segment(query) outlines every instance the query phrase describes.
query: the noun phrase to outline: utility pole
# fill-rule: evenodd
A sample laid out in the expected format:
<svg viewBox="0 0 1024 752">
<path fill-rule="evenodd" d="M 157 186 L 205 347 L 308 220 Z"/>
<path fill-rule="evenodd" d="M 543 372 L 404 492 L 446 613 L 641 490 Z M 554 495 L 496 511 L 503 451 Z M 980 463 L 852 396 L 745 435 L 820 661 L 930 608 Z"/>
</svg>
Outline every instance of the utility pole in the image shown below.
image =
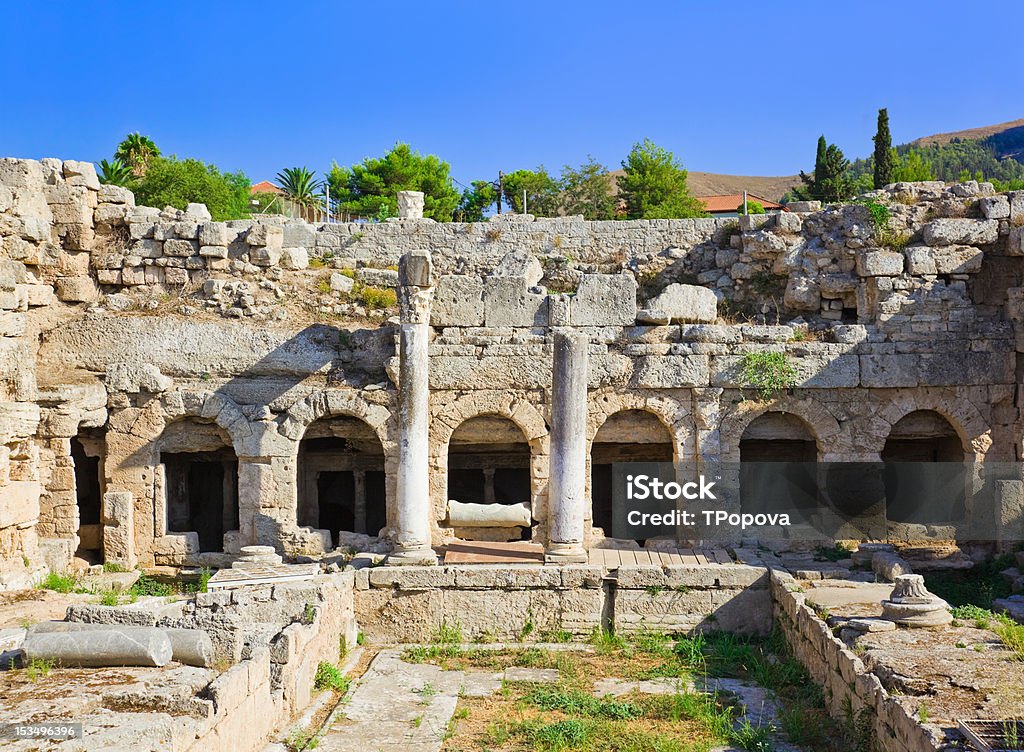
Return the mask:
<svg viewBox="0 0 1024 752">
<path fill-rule="evenodd" d="M 743 198 L 743 215 L 748 215 L 747 198 L 747 192 L 745 189 L 742 194 Z"/>
<path fill-rule="evenodd" d="M 503 172 L 499 171 L 498 179 L 497 202 L 497 214 L 501 215 L 502 211 L 502 201 L 503 179 Z"/>
</svg>

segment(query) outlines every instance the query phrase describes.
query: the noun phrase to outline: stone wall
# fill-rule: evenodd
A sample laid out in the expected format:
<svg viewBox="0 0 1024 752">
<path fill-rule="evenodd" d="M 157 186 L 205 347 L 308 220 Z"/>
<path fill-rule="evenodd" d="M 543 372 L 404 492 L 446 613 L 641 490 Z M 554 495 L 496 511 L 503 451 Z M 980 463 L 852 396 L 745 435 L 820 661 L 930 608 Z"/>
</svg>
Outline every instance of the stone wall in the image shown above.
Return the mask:
<svg viewBox="0 0 1024 752">
<path fill-rule="evenodd" d="M 556 567 L 476 565 L 433 567 L 370 568 L 356 571 L 355 604 L 357 619 L 368 639 L 375 643 L 430 642 L 441 626 L 458 627 L 465 641 L 487 638 L 494 640 L 544 640 L 546 636 L 560 631 L 585 639 L 597 628 L 626 633 L 648 630 L 685 633 L 697 631 L 733 631 L 745 634 L 765 634 L 771 629 L 772 613 L 765 568 L 735 564 L 702 566 L 620 566 L 617 577 L 606 578 L 602 567 L 578 565 Z"/>
<path fill-rule="evenodd" d="M 159 686 L 150 690 L 158 702 L 187 703 L 187 717 L 174 717 L 175 729 L 167 749 L 189 752 L 213 749 L 258 750 L 308 706 L 313 699 L 316 668 L 321 661 L 337 664 L 344 648 L 355 646 L 357 631 L 353 606 L 353 573 L 343 572 L 306 581 L 198 594 L 190 601 L 114 607 L 82 606 L 69 608 L 69 621 L 201 629 L 209 634 L 215 645 L 215 665 L 229 665 L 197 697 L 171 698 L 161 696 Z"/>
<path fill-rule="evenodd" d="M 791 576 L 774 569 L 769 577 L 776 621 L 797 659 L 808 671 L 812 679 L 823 688 L 827 708 L 832 716 L 849 724 L 869 725 L 878 748 L 891 752 L 930 752 L 945 748 L 944 737 L 941 733 L 922 724 L 914 716 L 916 708 L 905 705 L 886 691 L 877 677 L 868 671 L 859 657 L 844 644 L 805 602 L 805 596 Z"/>
<path fill-rule="evenodd" d="M 54 569 L 68 566 L 80 540 L 71 439 L 92 430 L 101 440 L 102 538 L 107 560 L 133 565 L 224 564 L 241 544 L 270 543 L 291 557 L 327 548 L 325 532 L 299 523 L 296 466 L 301 440 L 310 424 L 344 415 L 364 422 L 380 442 L 387 488 L 385 537 L 394 537 L 398 419 L 395 298 L 383 294 L 398 284 L 397 262 L 406 251 L 429 249 L 434 265 L 429 336 L 431 536 L 436 544 L 455 536 L 445 524 L 450 437 L 462 422 L 484 414 L 513 423 L 529 447 L 533 540 L 547 542 L 553 328 L 569 324 L 589 339 L 588 446 L 609 418 L 628 410 L 655 415 L 677 460 L 738 460 L 740 439 L 749 424 L 764 413 L 787 412 L 804 423 L 822 461 L 877 459 L 893 426 L 910 411 L 934 411 L 950 423 L 967 459 L 1011 461 L 1020 456 L 1016 372 L 1024 296 L 1024 192 L 996 195 L 987 184 L 898 184 L 868 195 L 892 214 L 884 228 L 874 227 L 868 206 L 853 204 L 820 210 L 805 203 L 779 215 L 718 219 L 600 222 L 507 215 L 471 225 L 422 220 L 320 225 L 279 218 L 214 223 L 200 204 L 183 211 L 135 206 L 129 191 L 99 184 L 90 164 L 71 161 L 0 160 L 0 494 L 0 584 L 30 581 L 44 557 Z M 167 529 L 163 452 L 175 431 L 200 443 L 218 440 L 238 457 L 239 530 L 226 530 L 222 551 L 199 551 L 195 534 Z M 766 402 L 751 400 L 740 368 L 744 354 L 780 351 L 797 370 L 796 386 Z M 587 509 L 586 539 L 602 536 Z"/>
</svg>

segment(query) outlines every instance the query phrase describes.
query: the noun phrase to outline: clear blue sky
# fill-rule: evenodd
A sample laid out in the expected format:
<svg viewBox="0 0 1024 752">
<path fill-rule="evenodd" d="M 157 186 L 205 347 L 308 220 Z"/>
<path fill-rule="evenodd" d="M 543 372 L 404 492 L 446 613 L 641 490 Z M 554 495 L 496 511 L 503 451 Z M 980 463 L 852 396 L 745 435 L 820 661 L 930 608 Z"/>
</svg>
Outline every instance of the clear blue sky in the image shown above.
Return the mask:
<svg viewBox="0 0 1024 752">
<path fill-rule="evenodd" d="M 456 179 L 492 178 L 498 170 L 580 163 L 589 154 L 615 168 L 634 142 L 646 136 L 673 150 L 688 169 L 739 174 L 786 175 L 812 165 L 816 138 L 822 132 L 852 158 L 869 154 L 877 107 L 889 107 L 894 141 L 1024 117 L 1024 64 L 1020 52 L 1024 2 L 985 4 L 939 0 L 860 0 L 856 2 L 621 2 L 562 0 L 507 2 L 396 1 L 378 2 L 99 2 L 54 0 L 5 4 L 0 13 L 0 57 L 3 61 L 0 156 L 76 158 L 95 161 L 110 156 L 121 136 L 136 129 L 152 137 L 165 153 L 199 157 L 228 170 L 242 169 L 256 182 L 294 164 L 324 170 L 335 160 L 344 165 L 381 154 L 398 139 L 450 161 Z"/>
</svg>

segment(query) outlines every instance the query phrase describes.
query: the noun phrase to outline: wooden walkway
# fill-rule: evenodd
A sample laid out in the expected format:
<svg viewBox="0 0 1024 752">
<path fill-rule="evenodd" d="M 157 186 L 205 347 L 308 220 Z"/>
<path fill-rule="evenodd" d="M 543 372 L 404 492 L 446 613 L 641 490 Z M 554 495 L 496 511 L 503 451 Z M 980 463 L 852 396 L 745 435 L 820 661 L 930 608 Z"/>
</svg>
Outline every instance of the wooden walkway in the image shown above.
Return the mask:
<svg viewBox="0 0 1024 752">
<path fill-rule="evenodd" d="M 674 565 L 702 566 L 734 563 L 732 557 L 723 549 L 695 549 L 683 548 L 670 551 L 641 549 L 637 550 L 596 548 L 589 551 L 589 563 L 597 565 L 601 565 L 610 569 L 616 569 L 621 565 L 661 566 Z"/>
<path fill-rule="evenodd" d="M 589 563 L 613 570 L 623 565 L 662 566 L 672 565 L 703 566 L 734 563 L 732 557 L 723 549 L 699 549 L 683 548 L 670 551 L 641 549 L 626 549 L 594 548 L 589 550 Z M 544 564 L 544 553 L 542 545 L 528 542 L 496 542 L 466 541 L 448 545 L 443 564 Z"/>
</svg>

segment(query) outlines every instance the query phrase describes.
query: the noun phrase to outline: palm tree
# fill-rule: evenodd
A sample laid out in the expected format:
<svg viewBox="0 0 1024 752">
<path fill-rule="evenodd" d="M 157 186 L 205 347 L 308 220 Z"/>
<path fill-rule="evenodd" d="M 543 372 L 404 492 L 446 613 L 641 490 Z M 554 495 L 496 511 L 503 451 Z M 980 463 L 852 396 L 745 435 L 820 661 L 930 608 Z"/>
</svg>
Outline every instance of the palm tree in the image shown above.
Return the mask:
<svg viewBox="0 0 1024 752">
<path fill-rule="evenodd" d="M 102 160 L 98 163 L 99 170 L 98 175 L 99 180 L 102 184 L 119 186 L 124 187 L 130 187 L 134 181 L 134 176 L 132 171 L 121 159 L 115 158 L 112 161 Z"/>
<path fill-rule="evenodd" d="M 133 175 L 140 177 L 144 175 L 151 161 L 160 156 L 160 151 L 151 138 L 136 132 L 128 134 L 118 147 L 114 155 L 115 159 L 119 160 L 129 167 Z"/>
<path fill-rule="evenodd" d="M 317 180 L 315 174 L 306 167 L 283 168 L 277 175 L 276 182 L 290 201 L 300 207 L 304 217 L 318 208 L 321 202 L 320 193 L 322 185 L 321 181 Z"/>
</svg>

